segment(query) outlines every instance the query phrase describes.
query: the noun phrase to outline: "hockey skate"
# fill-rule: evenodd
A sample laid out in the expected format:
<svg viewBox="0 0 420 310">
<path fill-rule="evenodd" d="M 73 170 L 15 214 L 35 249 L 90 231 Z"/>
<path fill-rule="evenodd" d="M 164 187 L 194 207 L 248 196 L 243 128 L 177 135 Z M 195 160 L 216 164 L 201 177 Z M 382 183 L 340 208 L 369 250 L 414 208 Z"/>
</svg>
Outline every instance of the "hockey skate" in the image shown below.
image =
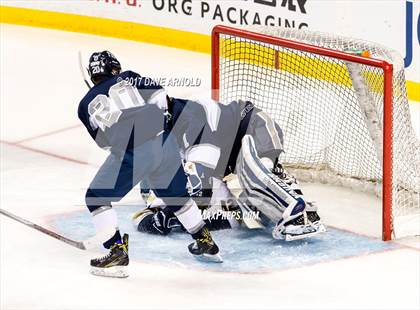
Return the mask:
<svg viewBox="0 0 420 310">
<path fill-rule="evenodd" d="M 306 211 L 298 217 L 290 221 L 286 222 L 282 219 L 273 229 L 272 234 L 273 238 L 288 241 L 292 241 L 312 237 L 321 233 L 326 232 L 325 226 L 320 222 L 320 218 L 316 211 L 312 211 L 306 212 Z M 314 221 L 309 220 L 308 212 Z"/>
<path fill-rule="evenodd" d="M 195 258 L 202 261 L 209 262 L 222 263 L 223 260 L 219 253 L 219 249 L 218 247 L 212 238 L 208 228 L 204 227 L 202 230 L 199 237 L 195 239 L 195 242 L 191 243 L 188 247 L 190 253 L 194 255 Z"/>
<path fill-rule="evenodd" d="M 312 237 L 318 234 L 326 231 L 325 226 L 320 222 L 320 218 L 317 212 L 317 207 L 315 201 L 306 202 L 305 210 L 302 215 L 290 221 L 286 222 L 282 219 L 274 228 L 272 232 L 273 238 L 289 241 L 297 240 Z M 295 177 L 287 173 L 283 166 L 279 163 L 277 158 L 272 172 L 285 182 L 296 193 L 303 197 L 303 193 Z"/>
<path fill-rule="evenodd" d="M 124 234 L 122 243 L 116 243 L 110 248 L 110 252 L 106 256 L 99 258 L 91 260 L 91 274 L 99 276 L 120 278 L 124 278 L 128 277 L 127 267 L 129 263 L 128 248 L 128 235 Z"/>
<path fill-rule="evenodd" d="M 308 221 L 312 223 L 316 223 L 320 221 L 320 218 L 317 212 L 318 209 L 315 201 L 308 201 L 310 202 L 306 202 L 306 207 L 305 209 L 307 216 Z"/>
</svg>

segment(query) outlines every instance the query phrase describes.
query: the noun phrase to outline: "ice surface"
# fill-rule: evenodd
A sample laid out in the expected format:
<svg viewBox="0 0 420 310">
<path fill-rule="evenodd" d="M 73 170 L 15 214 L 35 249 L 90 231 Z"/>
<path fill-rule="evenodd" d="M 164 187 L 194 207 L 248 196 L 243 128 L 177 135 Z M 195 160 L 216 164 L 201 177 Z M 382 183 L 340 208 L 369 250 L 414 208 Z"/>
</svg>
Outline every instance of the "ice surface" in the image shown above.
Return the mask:
<svg viewBox="0 0 420 310">
<path fill-rule="evenodd" d="M 132 259 L 173 266 L 229 272 L 252 273 L 265 272 L 309 265 L 325 261 L 368 254 L 398 248 L 394 243 L 385 243 L 377 239 L 371 238 L 340 230 L 329 228 L 327 233 L 311 238 L 290 242 L 272 239 L 270 230 L 250 230 L 246 229 L 226 230 L 213 232 L 213 236 L 221 249 L 221 254 L 224 259 L 224 264 L 207 264 L 195 260 L 189 255 L 186 247 L 191 241 L 191 237 L 184 232 L 175 232 L 167 236 L 158 236 L 137 232 L 130 220 L 132 213 L 138 210 L 138 206 L 127 205 L 117 207 L 121 232 L 130 233 L 130 254 Z M 94 231 L 90 215 L 86 210 L 65 215 L 57 215 L 51 222 L 56 231 L 78 240 L 83 240 L 93 235 Z"/>
</svg>

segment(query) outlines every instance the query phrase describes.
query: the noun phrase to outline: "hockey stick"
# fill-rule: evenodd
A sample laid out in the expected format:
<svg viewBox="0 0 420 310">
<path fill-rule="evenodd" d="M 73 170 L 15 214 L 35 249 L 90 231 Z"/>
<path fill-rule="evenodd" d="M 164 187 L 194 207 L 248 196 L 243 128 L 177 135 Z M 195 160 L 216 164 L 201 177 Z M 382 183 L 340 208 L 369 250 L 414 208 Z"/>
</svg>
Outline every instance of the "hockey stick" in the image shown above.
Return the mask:
<svg viewBox="0 0 420 310">
<path fill-rule="evenodd" d="M 84 81 L 88 88 L 91 89 L 92 87 L 88 81 L 87 76 L 86 78 L 85 72 L 83 66 L 82 55 L 81 51 L 78 51 L 78 55 L 79 67 Z"/>
<path fill-rule="evenodd" d="M 85 244 L 83 242 L 77 241 L 72 240 L 66 237 L 60 235 L 43 227 L 29 221 L 13 214 L 5 210 L 0 208 L 0 213 L 25 225 L 32 228 L 37 230 L 52 237 L 70 245 L 82 250 L 86 250 Z"/>
</svg>

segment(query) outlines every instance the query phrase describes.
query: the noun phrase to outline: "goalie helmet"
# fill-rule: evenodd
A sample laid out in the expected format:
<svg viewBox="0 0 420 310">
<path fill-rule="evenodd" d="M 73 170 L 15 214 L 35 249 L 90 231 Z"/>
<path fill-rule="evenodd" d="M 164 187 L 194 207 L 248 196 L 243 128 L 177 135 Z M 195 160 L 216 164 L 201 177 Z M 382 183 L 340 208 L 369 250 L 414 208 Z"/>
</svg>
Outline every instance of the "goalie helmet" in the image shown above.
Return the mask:
<svg viewBox="0 0 420 310">
<path fill-rule="evenodd" d="M 92 82 L 96 85 L 100 82 L 105 78 L 115 75 L 119 74 L 121 71 L 121 67 L 120 63 L 112 53 L 108 51 L 104 51 L 100 52 L 96 52 L 92 54 L 89 60 L 88 72 Z"/>
</svg>

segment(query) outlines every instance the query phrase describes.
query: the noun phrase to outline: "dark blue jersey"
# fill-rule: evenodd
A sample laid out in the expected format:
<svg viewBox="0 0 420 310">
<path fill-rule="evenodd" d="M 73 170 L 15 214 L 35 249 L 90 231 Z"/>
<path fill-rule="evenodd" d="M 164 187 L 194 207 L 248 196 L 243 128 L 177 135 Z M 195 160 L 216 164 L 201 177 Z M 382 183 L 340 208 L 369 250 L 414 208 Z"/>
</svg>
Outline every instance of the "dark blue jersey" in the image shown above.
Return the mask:
<svg viewBox="0 0 420 310">
<path fill-rule="evenodd" d="M 164 110 L 166 103 L 166 93 L 162 87 L 156 84 L 134 72 L 130 71 L 125 71 L 120 74 L 103 81 L 91 88 L 81 101 L 78 108 L 78 116 L 88 131 L 90 135 L 100 147 L 109 149 L 115 152 L 120 152 L 139 145 L 150 139 L 155 137 L 164 130 L 165 121 L 164 118 Z"/>
</svg>

